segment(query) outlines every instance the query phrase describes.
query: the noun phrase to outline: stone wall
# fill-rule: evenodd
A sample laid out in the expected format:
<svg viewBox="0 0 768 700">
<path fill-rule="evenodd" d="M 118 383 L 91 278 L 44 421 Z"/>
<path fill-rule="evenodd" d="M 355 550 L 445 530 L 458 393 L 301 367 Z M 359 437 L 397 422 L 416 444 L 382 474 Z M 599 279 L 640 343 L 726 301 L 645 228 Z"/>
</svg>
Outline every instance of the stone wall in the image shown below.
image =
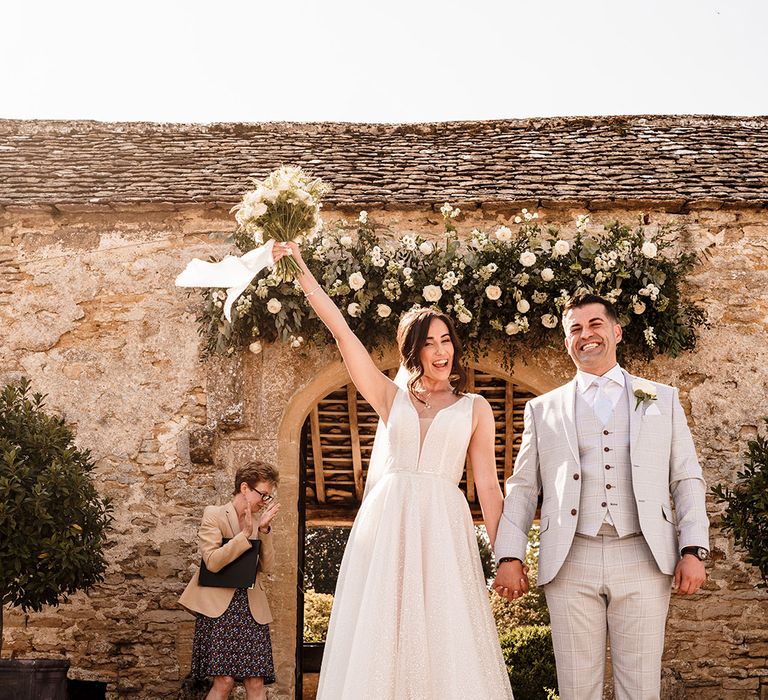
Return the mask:
<svg viewBox="0 0 768 700">
<path fill-rule="evenodd" d="M 94 451 L 99 489 L 114 499 L 116 522 L 107 554 L 110 564 L 105 582 L 56 609 L 28 615 L 6 610 L 5 655 L 67 655 L 72 661 L 71 677 L 108 681 L 110 698 L 174 698 L 189 667 L 193 621 L 175 602 L 198 562 L 196 529 L 204 504 L 227 501 L 235 466 L 255 455 L 280 463 L 282 512 L 276 528 L 279 564 L 269 592 L 275 618 L 272 630 L 279 679 L 270 697 L 293 698 L 296 636 L 298 451 L 300 427 L 314 400 L 345 377 L 335 352 L 268 347 L 261 356 L 246 354 L 201 362 L 195 319 L 199 297 L 173 287 L 173 279 L 189 258 L 221 254 L 227 247 L 206 234 L 232 229 L 232 219 L 223 207 L 143 205 L 111 207 L 82 205 L 66 207 L 6 207 L 0 214 L 0 381 L 29 375 L 35 389 L 48 394 L 48 407 L 63 414 L 76 431 L 78 444 Z M 754 435 L 761 416 L 768 414 L 768 216 L 762 209 L 734 208 L 671 214 L 658 209 L 650 214 L 652 224 L 674 218 L 687 224 L 684 245 L 691 250 L 715 244 L 690 281 L 690 294 L 707 307 L 712 326 L 702 332 L 698 353 L 629 366 L 630 371 L 679 386 L 708 482 L 729 481 L 739 468 L 745 440 Z M 756 589 L 757 577 L 715 526 L 710 580 L 701 594 L 672 602 L 665 659 L 669 695 L 714 699 L 768 698 L 768 594 Z M 440 232 L 433 211 L 408 209 L 369 212 L 398 231 Z M 521 374 L 533 372 L 559 383 L 568 379 L 572 371 L 565 353 L 553 350 L 531 357 Z M 458 223 L 461 231 L 509 220 L 510 208 L 482 207 L 464 214 Z M 633 222 L 640 211 L 604 209 L 591 214 L 595 223 L 613 218 Z M 570 221 L 585 210 L 541 209 L 545 221 Z M 326 212 L 327 221 L 340 212 Z"/>
</svg>

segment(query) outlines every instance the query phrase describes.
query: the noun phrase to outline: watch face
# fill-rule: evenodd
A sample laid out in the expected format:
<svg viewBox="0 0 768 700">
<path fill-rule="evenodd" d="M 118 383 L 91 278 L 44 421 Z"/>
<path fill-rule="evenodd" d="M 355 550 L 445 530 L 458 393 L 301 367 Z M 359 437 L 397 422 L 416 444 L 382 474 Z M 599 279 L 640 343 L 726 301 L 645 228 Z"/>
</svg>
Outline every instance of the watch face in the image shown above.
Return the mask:
<svg viewBox="0 0 768 700">
<path fill-rule="evenodd" d="M 697 555 L 699 559 L 703 561 L 704 560 L 708 559 L 709 555 L 709 551 L 704 548 L 699 548 L 698 551 Z"/>
</svg>

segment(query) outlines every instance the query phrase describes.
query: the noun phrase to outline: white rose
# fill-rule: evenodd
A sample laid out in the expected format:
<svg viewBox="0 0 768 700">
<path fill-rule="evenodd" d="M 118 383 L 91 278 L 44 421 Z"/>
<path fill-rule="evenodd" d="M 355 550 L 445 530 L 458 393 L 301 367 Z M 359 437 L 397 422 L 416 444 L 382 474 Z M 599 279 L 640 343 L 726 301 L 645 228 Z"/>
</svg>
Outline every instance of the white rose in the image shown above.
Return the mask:
<svg viewBox="0 0 768 700">
<path fill-rule="evenodd" d="M 634 313 L 639 315 L 643 313 L 646 309 L 646 307 L 645 303 L 641 301 L 638 301 L 633 304 L 633 309 Z"/>
<path fill-rule="evenodd" d="M 557 256 L 562 256 L 567 255 L 570 250 L 570 244 L 568 241 L 560 239 L 555 243 L 554 247 L 554 251 Z"/>
<path fill-rule="evenodd" d="M 439 286 L 433 285 L 428 285 L 423 288 L 423 296 L 426 301 L 433 303 L 438 301 L 442 296 L 442 291 Z"/>
<path fill-rule="evenodd" d="M 556 327 L 558 325 L 558 321 L 557 317 L 551 314 L 546 314 L 541 317 L 541 321 L 544 326 L 551 329 Z"/>
<path fill-rule="evenodd" d="M 517 323 L 511 322 L 505 326 L 505 332 L 509 335 L 514 335 L 520 332 L 521 328 Z"/>
<path fill-rule="evenodd" d="M 491 300 L 498 300 L 501 295 L 501 290 L 498 286 L 494 285 L 490 285 L 486 287 L 485 292 L 486 296 Z"/>
<path fill-rule="evenodd" d="M 249 351 L 253 353 L 254 354 L 258 354 L 262 352 L 262 346 L 260 341 L 255 341 L 249 345 Z"/>
<path fill-rule="evenodd" d="M 361 289 L 365 285 L 366 281 L 362 274 L 360 272 L 356 272 L 351 274 L 348 279 L 348 282 L 351 289 L 356 291 Z"/>
<path fill-rule="evenodd" d="M 275 314 L 279 313 L 282 308 L 282 304 L 279 300 L 275 298 L 271 298 L 267 303 L 267 308 L 270 313 Z"/>
<path fill-rule="evenodd" d="M 412 269 L 409 267 L 404 267 L 402 270 L 404 276 L 407 277 L 408 277 L 412 275 Z"/>
<path fill-rule="evenodd" d="M 377 304 L 377 312 L 378 316 L 382 318 L 388 318 L 391 314 L 391 307 L 385 304 Z"/>
<path fill-rule="evenodd" d="M 345 235 L 340 237 L 339 242 L 343 247 L 348 248 L 352 247 L 353 243 L 353 239 L 349 236 Z"/>
<path fill-rule="evenodd" d="M 303 344 L 304 340 L 302 336 L 295 337 L 291 336 L 291 340 L 290 344 L 292 348 L 297 348 L 301 346 Z"/>
<path fill-rule="evenodd" d="M 510 229 L 506 226 L 502 226 L 497 229 L 495 233 L 496 237 L 499 241 L 506 242 L 510 241 L 512 237 L 512 233 Z"/>
<path fill-rule="evenodd" d="M 638 392 L 642 393 L 650 400 L 656 399 L 657 396 L 656 387 L 651 383 L 646 380 L 639 378 L 633 378 L 632 385 L 633 394 L 637 396 Z M 653 335 L 652 330 L 651 331 L 651 335 Z M 646 330 L 646 336 L 647 334 L 647 329 Z"/>
<path fill-rule="evenodd" d="M 265 214 L 268 208 L 266 204 L 262 202 L 260 202 L 252 206 L 252 214 L 253 218 L 257 218 Z"/>
<path fill-rule="evenodd" d="M 466 311 L 463 311 L 458 314 L 458 320 L 462 323 L 466 324 L 470 322 L 472 319 L 472 314 Z"/>
<path fill-rule="evenodd" d="M 645 241 L 642 246 L 641 251 L 643 255 L 647 258 L 655 258 L 657 254 L 658 250 L 656 244 L 650 241 Z"/>
<path fill-rule="evenodd" d="M 522 298 L 517 304 L 517 310 L 521 313 L 526 313 L 530 310 L 530 305 L 528 301 Z"/>
<path fill-rule="evenodd" d="M 519 260 L 522 265 L 526 267 L 529 267 L 535 264 L 537 259 L 535 254 L 531 251 L 524 251 L 520 256 Z"/>
<path fill-rule="evenodd" d="M 361 210 L 358 219 L 359 222 L 364 224 L 367 223 L 368 218 L 368 214 L 366 210 Z"/>
<path fill-rule="evenodd" d="M 554 278 L 554 273 L 552 269 L 547 267 L 542 270 L 540 274 L 542 279 L 546 282 L 552 281 Z"/>
<path fill-rule="evenodd" d="M 514 223 L 518 224 L 522 223 L 522 218 L 519 216 L 515 216 L 514 219 Z"/>
<path fill-rule="evenodd" d="M 434 248 L 433 244 L 429 241 L 425 241 L 420 244 L 419 249 L 423 255 L 428 255 L 433 252 Z"/>
<path fill-rule="evenodd" d="M 348 314 L 353 317 L 359 317 L 361 313 L 361 308 L 360 304 L 356 302 L 353 302 L 348 305 L 347 310 Z"/>
</svg>

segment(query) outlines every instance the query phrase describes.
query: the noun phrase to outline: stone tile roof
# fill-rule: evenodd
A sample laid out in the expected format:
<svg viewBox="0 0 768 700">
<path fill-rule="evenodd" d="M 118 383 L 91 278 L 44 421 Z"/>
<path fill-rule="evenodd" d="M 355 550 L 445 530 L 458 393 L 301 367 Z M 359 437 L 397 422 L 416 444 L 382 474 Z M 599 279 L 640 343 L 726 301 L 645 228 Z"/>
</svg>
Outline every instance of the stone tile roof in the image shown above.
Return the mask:
<svg viewBox="0 0 768 700">
<path fill-rule="evenodd" d="M 698 116 L 638 117 L 563 118 L 397 125 L 271 123 L 201 125 L 0 120 L 0 205 L 159 203 L 235 203 L 253 176 L 260 177 L 279 164 L 299 164 L 330 182 L 334 190 L 327 200 L 334 205 L 415 205 L 470 202 L 538 201 L 542 203 L 641 201 L 734 203 L 764 205 L 768 200 L 768 117 L 743 118 Z"/>
</svg>

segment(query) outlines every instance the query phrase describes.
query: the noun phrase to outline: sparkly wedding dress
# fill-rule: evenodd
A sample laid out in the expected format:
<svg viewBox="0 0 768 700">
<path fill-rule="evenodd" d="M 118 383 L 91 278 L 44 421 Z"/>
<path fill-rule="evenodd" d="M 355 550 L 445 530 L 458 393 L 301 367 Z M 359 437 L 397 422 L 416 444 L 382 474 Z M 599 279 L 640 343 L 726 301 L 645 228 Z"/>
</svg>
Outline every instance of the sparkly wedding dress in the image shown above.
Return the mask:
<svg viewBox="0 0 768 700">
<path fill-rule="evenodd" d="M 489 604 L 472 519 L 466 499 L 458 487 L 471 434 L 474 395 L 466 394 L 432 418 L 421 420 L 406 390 L 398 389 L 386 427 L 380 422 L 368 475 L 365 496 L 351 532 L 339 574 L 322 665 L 317 700 L 507 700 L 513 697 Z"/>
</svg>

